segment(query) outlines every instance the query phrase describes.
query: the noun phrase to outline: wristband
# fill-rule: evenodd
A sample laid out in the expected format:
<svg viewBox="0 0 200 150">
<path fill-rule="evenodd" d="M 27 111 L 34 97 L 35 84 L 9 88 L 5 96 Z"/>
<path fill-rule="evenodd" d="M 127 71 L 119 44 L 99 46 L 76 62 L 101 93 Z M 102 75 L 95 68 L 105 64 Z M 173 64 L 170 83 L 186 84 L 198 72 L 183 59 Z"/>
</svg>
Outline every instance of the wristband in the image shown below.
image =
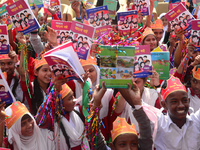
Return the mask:
<svg viewBox="0 0 200 150">
<path fill-rule="evenodd" d="M 157 87 L 156 85 L 155 88 L 159 88 L 161 86 L 160 83 Z"/>
<path fill-rule="evenodd" d="M 142 106 L 142 105 L 134 105 L 134 107 L 132 107 L 133 112 L 134 110 L 138 110 L 143 107 Z"/>
<path fill-rule="evenodd" d="M 76 20 L 82 20 L 82 18 L 81 17 L 77 18 L 76 16 Z"/>
</svg>

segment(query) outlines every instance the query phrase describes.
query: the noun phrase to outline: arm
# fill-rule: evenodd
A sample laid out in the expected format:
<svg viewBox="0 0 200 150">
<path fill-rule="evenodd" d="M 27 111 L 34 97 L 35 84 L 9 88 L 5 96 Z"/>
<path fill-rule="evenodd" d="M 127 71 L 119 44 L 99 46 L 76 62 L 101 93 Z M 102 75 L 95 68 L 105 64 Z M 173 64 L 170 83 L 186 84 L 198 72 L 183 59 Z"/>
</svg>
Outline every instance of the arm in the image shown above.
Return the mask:
<svg viewBox="0 0 200 150">
<path fill-rule="evenodd" d="M 12 46 L 15 51 L 16 51 L 17 47 L 17 45 L 14 41 L 13 37 L 12 28 L 8 31 L 10 45 Z"/>
<path fill-rule="evenodd" d="M 29 37 L 32 46 L 33 46 L 34 51 L 36 52 L 38 56 L 39 56 L 39 55 L 44 49 L 44 47 L 41 41 L 41 39 L 37 32 L 31 32 L 30 35 L 30 39 Z"/>
<path fill-rule="evenodd" d="M 55 9 L 52 7 L 48 7 L 48 10 L 51 14 L 54 20 L 60 20 L 57 15 Z"/>
<path fill-rule="evenodd" d="M 0 147 L 2 147 L 3 142 L 4 130 L 5 115 L 6 117 L 5 113 L 4 108 L 6 106 L 5 102 L 4 102 L 0 104 Z"/>
<path fill-rule="evenodd" d="M 154 4 L 154 0 L 150 0 L 150 15 L 147 16 L 146 25 L 146 27 L 150 27 L 151 25 L 151 21 L 153 12 Z"/>
<path fill-rule="evenodd" d="M 143 109 L 144 108 L 142 108 L 138 110 L 134 110 L 133 113 L 134 116 L 138 123 L 139 127 L 139 132 L 140 136 L 139 141 L 140 149 L 143 150 L 148 150 L 152 149 L 153 142 L 151 130 L 150 121 Z"/>
</svg>

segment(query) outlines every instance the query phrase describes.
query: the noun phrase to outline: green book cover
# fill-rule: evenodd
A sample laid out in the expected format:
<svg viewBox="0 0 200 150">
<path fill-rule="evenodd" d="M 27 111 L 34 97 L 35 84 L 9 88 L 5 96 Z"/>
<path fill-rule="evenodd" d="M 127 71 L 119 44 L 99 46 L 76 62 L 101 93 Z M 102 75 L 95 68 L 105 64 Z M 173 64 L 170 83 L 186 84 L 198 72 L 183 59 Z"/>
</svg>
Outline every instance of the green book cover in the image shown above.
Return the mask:
<svg viewBox="0 0 200 150">
<path fill-rule="evenodd" d="M 6 9 L 6 5 L 3 5 L 0 9 L 0 24 L 6 24 L 7 26 L 7 30 L 10 30 L 13 25 L 11 18 Z"/>
<path fill-rule="evenodd" d="M 117 1 L 115 0 L 104 0 L 103 5 L 104 7 L 106 4 L 109 11 L 109 16 L 113 19 L 115 19 L 116 12 L 117 6 Z"/>
</svg>

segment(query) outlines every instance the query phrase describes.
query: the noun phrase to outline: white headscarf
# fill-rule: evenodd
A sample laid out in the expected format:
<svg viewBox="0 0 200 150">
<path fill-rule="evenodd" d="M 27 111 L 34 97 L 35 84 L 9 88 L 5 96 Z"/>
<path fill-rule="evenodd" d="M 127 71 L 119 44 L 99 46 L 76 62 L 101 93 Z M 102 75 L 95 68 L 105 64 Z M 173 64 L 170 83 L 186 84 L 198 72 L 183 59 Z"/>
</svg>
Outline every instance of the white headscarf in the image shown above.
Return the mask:
<svg viewBox="0 0 200 150">
<path fill-rule="evenodd" d="M 39 128 L 36 123 L 34 118 L 33 117 L 30 113 L 25 113 L 28 114 L 34 121 L 34 128 L 33 135 L 31 136 L 23 136 L 21 133 L 21 120 L 23 116 L 16 121 L 8 131 L 8 139 L 9 143 L 13 144 L 14 148 L 14 150 L 47 150 L 47 147 L 42 134 L 41 133 Z"/>
<path fill-rule="evenodd" d="M 164 26 L 163 27 L 164 32 L 161 40 L 160 39 L 160 43 L 161 45 L 164 40 L 166 31 L 167 31 L 168 25 Z M 166 13 L 162 13 L 159 15 L 159 19 L 160 19 L 165 16 Z"/>
</svg>

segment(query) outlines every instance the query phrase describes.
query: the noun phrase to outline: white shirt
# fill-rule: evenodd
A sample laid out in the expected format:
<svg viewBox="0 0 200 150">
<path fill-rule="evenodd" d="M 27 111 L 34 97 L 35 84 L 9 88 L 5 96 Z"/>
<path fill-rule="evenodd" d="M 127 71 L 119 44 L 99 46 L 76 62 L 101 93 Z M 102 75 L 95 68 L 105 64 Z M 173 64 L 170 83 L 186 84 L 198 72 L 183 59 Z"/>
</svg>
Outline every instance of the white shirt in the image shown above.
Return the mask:
<svg viewBox="0 0 200 150">
<path fill-rule="evenodd" d="M 143 102 L 146 102 L 144 103 L 148 104 L 152 106 L 155 106 L 156 101 L 158 97 L 158 94 L 156 90 L 144 87 L 144 90 L 142 94 L 142 98 Z"/>
<path fill-rule="evenodd" d="M 193 97 L 191 94 L 191 92 L 189 88 L 187 89 L 188 93 L 188 97 L 190 100 L 190 108 L 191 106 L 194 110 L 194 112 L 198 111 L 200 107 L 200 101 L 199 97 L 195 94 Z"/>
<path fill-rule="evenodd" d="M 168 114 L 166 115 L 161 114 L 158 119 L 158 127 L 156 136 L 154 144 L 156 149 L 157 150 L 199 150 L 200 148 L 199 143 L 198 143 L 200 140 L 200 124 L 198 124 L 199 119 L 194 119 L 191 117 L 195 117 L 194 114 L 190 114 L 192 115 L 190 116 L 187 115 L 186 120 L 186 122 L 181 129 L 175 124 L 173 123 Z"/>
</svg>

